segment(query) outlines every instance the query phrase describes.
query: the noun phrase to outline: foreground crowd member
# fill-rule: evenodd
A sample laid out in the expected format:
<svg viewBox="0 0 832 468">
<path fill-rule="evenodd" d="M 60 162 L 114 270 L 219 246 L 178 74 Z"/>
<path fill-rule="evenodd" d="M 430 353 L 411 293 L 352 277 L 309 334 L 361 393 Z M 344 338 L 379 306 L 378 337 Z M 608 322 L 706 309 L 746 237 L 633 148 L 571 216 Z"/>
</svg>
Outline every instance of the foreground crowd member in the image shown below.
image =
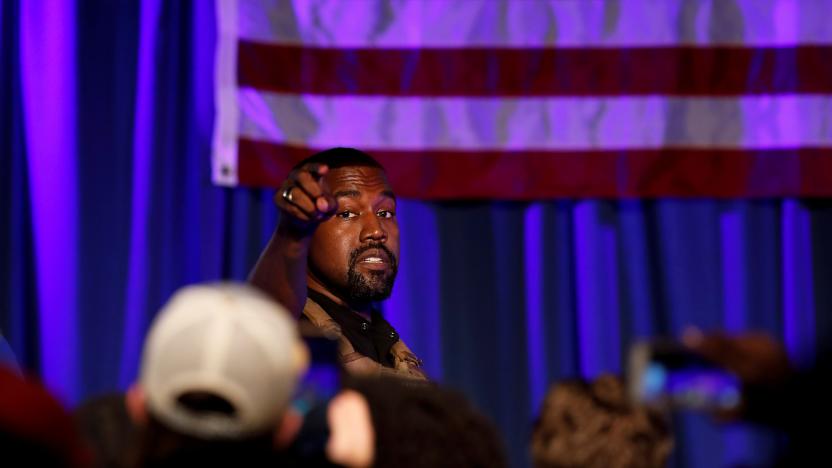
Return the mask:
<svg viewBox="0 0 832 468">
<path fill-rule="evenodd" d="M 305 371 L 308 359 L 306 349 L 298 336 L 296 323 L 283 308 L 255 289 L 245 285 L 217 284 L 186 287 L 175 294 L 154 320 L 144 345 L 139 382 L 129 390 L 126 399 L 126 412 L 137 429 L 128 433 L 132 440 L 119 441 L 124 453 L 107 461 L 118 466 L 154 467 L 172 466 L 282 466 L 275 447 L 300 375 Z M 104 428 L 98 428 L 91 441 L 106 453 L 107 435 Z M 94 421 L 86 425 L 88 429 L 96 430 Z"/>
<path fill-rule="evenodd" d="M 696 329 L 688 329 L 682 340 L 691 349 L 735 374 L 742 382 L 742 402 L 738 410 L 715 415 L 720 422 L 744 421 L 766 426 L 780 431 L 785 435 L 786 443 L 782 453 L 778 454 L 774 466 L 790 467 L 826 465 L 828 457 L 828 434 L 807 421 L 814 421 L 824 423 L 832 418 L 832 349 L 826 344 L 821 344 L 821 349 L 812 357 L 810 365 L 798 366 L 791 361 L 783 344 L 765 332 L 750 331 L 734 335 L 717 332 L 703 333 Z"/>
<path fill-rule="evenodd" d="M 427 467 L 440 468 L 502 468 L 508 466 L 502 444 L 492 424 L 483 416 L 459 393 L 432 384 L 389 377 L 377 378 L 354 378 L 345 383 L 345 389 L 332 400 L 328 409 L 328 420 L 331 434 L 326 450 L 330 460 L 346 467 L 413 468 Z"/>
<path fill-rule="evenodd" d="M 82 440 L 69 413 L 42 385 L 18 374 L 16 370 L 0 364 L 0 450 L 4 466 L 34 466 L 78 468 L 89 466 L 92 461 L 92 455 Z"/>
<path fill-rule="evenodd" d="M 197 464 L 219 466 L 274 466 L 276 433 L 288 408 L 299 378 L 307 366 L 308 357 L 291 318 L 280 306 L 251 288 L 239 285 L 194 286 L 183 289 L 173 297 L 153 324 L 145 343 L 139 382 L 128 397 L 128 406 L 135 420 L 145 422 L 138 443 L 137 466 L 180 466 Z"/>
<path fill-rule="evenodd" d="M 278 191 L 275 201 L 280 210 L 280 223 L 251 274 L 250 281 L 274 297 L 294 314 L 339 338 L 341 359 L 348 372 L 362 374 L 390 373 L 420 379 L 426 378 L 420 368 L 421 362 L 400 339 L 397 333 L 374 307 L 374 303 L 389 298 L 396 276 L 399 251 L 399 232 L 396 217 L 396 198 L 381 165 L 366 153 L 350 148 L 335 148 L 314 155 L 299 163 Z"/>
<path fill-rule="evenodd" d="M 531 449 L 535 468 L 657 468 L 665 466 L 673 446 L 669 422 L 659 412 L 631 405 L 623 383 L 619 378 L 609 375 L 603 375 L 591 383 L 580 380 L 565 381 L 557 384 L 547 394 L 532 436 Z"/>
</svg>

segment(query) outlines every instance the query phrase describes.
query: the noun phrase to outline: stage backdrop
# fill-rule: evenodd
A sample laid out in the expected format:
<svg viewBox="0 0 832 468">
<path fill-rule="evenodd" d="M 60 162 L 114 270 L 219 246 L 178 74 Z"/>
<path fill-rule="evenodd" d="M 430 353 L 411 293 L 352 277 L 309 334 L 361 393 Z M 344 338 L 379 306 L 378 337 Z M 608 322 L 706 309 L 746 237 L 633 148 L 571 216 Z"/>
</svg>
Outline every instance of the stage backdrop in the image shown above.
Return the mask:
<svg viewBox="0 0 832 468">
<path fill-rule="evenodd" d="M 23 367 L 38 374 L 71 405 L 93 394 L 123 387 L 135 379 L 142 340 L 155 311 L 179 286 L 200 281 L 244 279 L 278 220 L 269 189 L 216 187 L 212 182 L 211 166 L 215 103 L 216 12 L 214 3 L 198 1 L 5 1 L 0 8 L 0 326 Z M 402 236 L 401 272 L 392 299 L 385 303 L 385 313 L 422 358 L 434 379 L 462 389 L 493 418 L 505 436 L 514 464 L 522 467 L 533 416 L 549 383 L 561 378 L 620 370 L 626 347 L 640 337 L 677 334 L 687 325 L 734 331 L 759 327 L 782 337 L 794 355 L 814 349 L 832 316 L 832 202 L 822 199 L 770 198 L 648 198 L 568 199 L 529 201 L 402 201 L 398 210 Z M 709 39 L 727 29 L 742 38 L 762 27 L 793 31 L 790 39 L 814 30 L 803 26 L 814 13 L 796 2 L 759 2 L 762 14 L 755 14 L 750 2 L 686 2 L 668 26 L 670 35 Z M 776 446 L 773 435 L 743 427 L 714 428 L 705 418 L 687 416 L 677 419 L 678 442 L 672 466 L 693 467 L 759 462 Z M 770 110 L 773 121 L 829 142 L 830 115 L 821 107 L 782 107 L 785 90 L 822 104 L 823 94 L 805 94 L 799 68 L 781 68 L 792 88 L 776 86 Z M 713 26 L 709 21 L 723 4 L 750 13 Z M 784 187 L 777 173 L 755 179 L 755 187 Z M 612 2 L 622 14 L 608 16 L 603 28 L 623 22 L 626 2 Z M 639 115 L 631 114 L 621 137 L 630 138 Z M 775 24 L 766 12 L 775 7 L 788 11 Z M 500 180 L 500 184 L 523 188 L 523 180 Z M 506 126 L 526 114 L 506 113 Z M 830 176 L 818 171 L 806 175 L 811 181 Z M 465 182 L 470 174 L 464 170 L 453 177 Z M 599 9 L 608 3 L 579 2 Z M 507 8 L 517 2 L 493 2 Z M 562 20 L 558 32 L 572 24 Z"/>
<path fill-rule="evenodd" d="M 366 148 L 386 166 L 401 195 L 423 199 L 488 198 L 525 200 L 556 197 L 685 196 L 832 196 L 832 138 L 829 120 L 832 86 L 832 29 L 826 26 L 832 14 L 832 2 L 788 0 L 463 1 L 218 0 L 217 109 L 213 177 L 221 185 L 276 186 L 296 161 L 315 151 L 335 146 Z"/>
</svg>

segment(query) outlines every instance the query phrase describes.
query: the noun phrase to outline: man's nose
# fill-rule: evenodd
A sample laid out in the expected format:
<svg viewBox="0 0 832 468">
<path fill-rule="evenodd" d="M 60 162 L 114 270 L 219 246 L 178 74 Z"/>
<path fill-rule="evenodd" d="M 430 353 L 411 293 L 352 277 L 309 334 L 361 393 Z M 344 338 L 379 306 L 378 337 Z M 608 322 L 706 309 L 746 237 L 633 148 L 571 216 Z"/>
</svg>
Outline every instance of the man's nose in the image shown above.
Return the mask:
<svg viewBox="0 0 832 468">
<path fill-rule="evenodd" d="M 381 221 L 375 213 L 370 213 L 364 216 L 365 219 L 363 223 L 361 237 L 361 242 L 386 242 L 387 238 L 387 233 L 382 224 Z"/>
</svg>

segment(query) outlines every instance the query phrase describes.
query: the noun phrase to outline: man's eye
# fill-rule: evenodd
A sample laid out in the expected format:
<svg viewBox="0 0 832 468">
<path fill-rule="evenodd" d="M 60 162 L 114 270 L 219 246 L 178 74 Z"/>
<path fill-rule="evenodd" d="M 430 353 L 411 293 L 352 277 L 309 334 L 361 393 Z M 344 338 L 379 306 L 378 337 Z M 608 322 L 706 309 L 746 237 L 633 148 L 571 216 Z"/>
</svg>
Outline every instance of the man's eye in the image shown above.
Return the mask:
<svg viewBox="0 0 832 468">
<path fill-rule="evenodd" d="M 378 216 L 382 218 L 391 218 L 395 217 L 395 212 L 387 210 L 379 210 L 377 214 L 377 216 Z"/>
<path fill-rule="evenodd" d="M 356 213 L 349 211 L 343 211 L 338 213 L 335 215 L 343 219 L 350 219 L 356 217 L 357 215 Z"/>
</svg>

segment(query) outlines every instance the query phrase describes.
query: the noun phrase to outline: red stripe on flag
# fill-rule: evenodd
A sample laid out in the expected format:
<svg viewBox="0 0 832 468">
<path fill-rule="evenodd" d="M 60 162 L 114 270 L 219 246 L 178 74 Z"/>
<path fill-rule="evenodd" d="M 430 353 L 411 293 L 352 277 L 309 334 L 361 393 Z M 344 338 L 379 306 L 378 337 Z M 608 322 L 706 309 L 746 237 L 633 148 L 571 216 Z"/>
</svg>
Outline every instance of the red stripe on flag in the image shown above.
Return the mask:
<svg viewBox="0 0 832 468">
<path fill-rule="evenodd" d="M 527 200 L 561 197 L 751 197 L 776 197 L 785 196 L 818 197 L 832 196 L 832 148 L 799 148 L 795 149 L 741 150 L 679 149 L 570 151 L 410 151 L 368 150 L 386 169 L 393 187 L 400 196 L 420 199 L 487 198 Z M 295 163 L 319 150 L 242 139 L 238 148 L 238 180 L 243 185 L 278 187 Z"/>
<path fill-rule="evenodd" d="M 762 47 L 680 47 L 521 49 L 508 48 L 400 49 L 346 49 L 275 45 L 240 41 L 238 45 L 238 79 L 240 85 L 275 92 L 329 95 L 440 96 L 606 96 L 629 95 L 726 96 L 756 94 L 829 93 L 832 89 L 832 46 Z"/>
</svg>

